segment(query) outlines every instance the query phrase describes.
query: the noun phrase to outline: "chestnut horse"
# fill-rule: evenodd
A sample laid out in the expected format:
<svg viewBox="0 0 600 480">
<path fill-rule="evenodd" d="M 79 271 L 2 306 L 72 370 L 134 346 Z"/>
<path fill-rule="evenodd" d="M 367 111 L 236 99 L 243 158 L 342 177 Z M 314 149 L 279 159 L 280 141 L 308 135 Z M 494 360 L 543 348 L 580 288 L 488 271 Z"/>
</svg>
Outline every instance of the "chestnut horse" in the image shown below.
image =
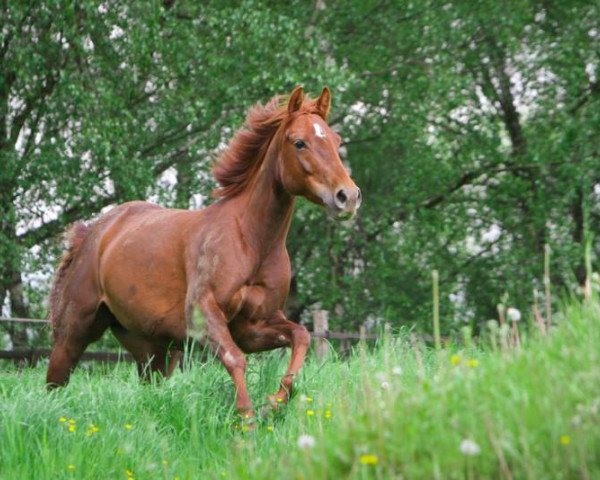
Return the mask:
<svg viewBox="0 0 600 480">
<path fill-rule="evenodd" d="M 352 216 L 361 203 L 360 191 L 349 176 L 338 155 L 340 137 L 326 123 L 331 101 L 330 91 L 326 86 L 316 100 L 308 99 L 298 86 L 285 102 L 278 96 L 265 106 L 256 105 L 249 111 L 244 127 L 237 132 L 214 166 L 213 172 L 221 187 L 214 192 L 220 199 L 207 208 L 197 211 L 168 209 L 144 202 L 130 202 L 116 207 L 90 224 L 76 223 L 67 233 L 68 248 L 56 273 L 50 300 L 50 315 L 54 341 L 47 374 L 47 383 L 50 388 L 66 384 L 73 369 L 87 346 L 110 328 L 120 343 L 133 354 L 141 376 L 150 371 L 170 375 L 181 356 L 186 339 L 193 338 L 208 346 L 223 364 L 231 376 L 236 387 L 236 407 L 240 413 L 252 417 L 253 412 L 245 381 L 246 360 L 244 354 L 291 346 L 291 359 L 278 391 L 268 398 L 272 404 L 288 401 L 294 377 L 302 366 L 311 337 L 304 327 L 286 319 L 283 310 L 289 289 L 291 268 L 286 243 L 296 196 L 300 195 L 326 208 L 332 216 L 342 219 Z"/>
</svg>

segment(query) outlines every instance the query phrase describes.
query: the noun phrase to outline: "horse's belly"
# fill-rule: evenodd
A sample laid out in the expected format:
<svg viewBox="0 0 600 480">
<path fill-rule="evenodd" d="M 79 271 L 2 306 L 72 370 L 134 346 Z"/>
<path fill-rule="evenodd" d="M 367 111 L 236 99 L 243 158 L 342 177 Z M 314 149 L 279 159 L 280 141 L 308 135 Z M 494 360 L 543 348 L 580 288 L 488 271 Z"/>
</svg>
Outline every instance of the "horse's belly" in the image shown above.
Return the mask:
<svg viewBox="0 0 600 480">
<path fill-rule="evenodd" d="M 128 295 L 115 295 L 107 294 L 105 302 L 120 324 L 129 331 L 134 332 L 149 338 L 183 341 L 186 335 L 186 325 L 184 313 L 184 300 L 176 296 L 166 297 L 156 292 L 141 292 L 135 289 Z"/>
<path fill-rule="evenodd" d="M 103 300 L 118 320 L 126 329 L 148 337 L 180 339 L 185 339 L 186 323 L 184 314 L 186 285 L 183 272 L 172 258 L 151 254 L 139 259 L 137 253 L 127 248 L 122 248 L 112 252 L 110 265 L 105 265 L 102 278 Z"/>
</svg>

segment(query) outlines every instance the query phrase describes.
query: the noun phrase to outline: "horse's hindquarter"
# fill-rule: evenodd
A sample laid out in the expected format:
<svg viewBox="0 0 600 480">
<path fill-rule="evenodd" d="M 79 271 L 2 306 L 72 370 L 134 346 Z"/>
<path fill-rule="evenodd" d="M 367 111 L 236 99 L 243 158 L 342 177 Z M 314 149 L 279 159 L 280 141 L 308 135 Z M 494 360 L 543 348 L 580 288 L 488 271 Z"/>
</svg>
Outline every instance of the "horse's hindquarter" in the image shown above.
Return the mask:
<svg viewBox="0 0 600 480">
<path fill-rule="evenodd" d="M 130 212 L 125 211 L 107 225 L 99 242 L 99 276 L 102 298 L 122 326 L 128 330 L 148 337 L 170 339 L 180 341 L 185 338 L 186 330 L 184 309 L 187 285 L 184 256 L 186 237 L 192 223 L 202 213 L 158 208 L 151 206 Z"/>
</svg>

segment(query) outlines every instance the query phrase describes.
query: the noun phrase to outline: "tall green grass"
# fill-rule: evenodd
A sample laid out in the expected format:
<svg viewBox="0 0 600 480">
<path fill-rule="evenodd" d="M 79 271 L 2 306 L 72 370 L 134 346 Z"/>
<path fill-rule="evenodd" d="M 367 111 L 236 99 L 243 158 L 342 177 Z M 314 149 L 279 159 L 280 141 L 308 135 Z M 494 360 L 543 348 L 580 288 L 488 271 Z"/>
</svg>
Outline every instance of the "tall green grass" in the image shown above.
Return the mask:
<svg viewBox="0 0 600 480">
<path fill-rule="evenodd" d="M 595 302 L 567 308 L 557 319 L 559 326 L 547 337 L 525 339 L 521 348 L 471 348 L 461 351 L 452 348 L 435 352 L 402 334 L 384 339 L 374 349 L 358 348 L 348 361 L 331 357 L 322 363 L 310 358 L 297 383 L 297 393 L 288 406 L 260 421 L 254 431 L 247 431 L 233 410 L 233 387 L 224 369 L 216 361 L 195 365 L 165 381 L 147 385 L 140 384 L 133 365 L 77 370 L 69 387 L 49 395 L 43 387 L 44 368 L 0 370 L 0 479 L 93 479 L 301 478 L 305 479 L 370 478 L 390 479 L 399 478 L 600 478 L 600 305 Z M 277 386 L 278 379 L 285 368 L 286 358 L 276 352 L 251 358 L 248 377 L 251 394 L 258 407 Z"/>
</svg>

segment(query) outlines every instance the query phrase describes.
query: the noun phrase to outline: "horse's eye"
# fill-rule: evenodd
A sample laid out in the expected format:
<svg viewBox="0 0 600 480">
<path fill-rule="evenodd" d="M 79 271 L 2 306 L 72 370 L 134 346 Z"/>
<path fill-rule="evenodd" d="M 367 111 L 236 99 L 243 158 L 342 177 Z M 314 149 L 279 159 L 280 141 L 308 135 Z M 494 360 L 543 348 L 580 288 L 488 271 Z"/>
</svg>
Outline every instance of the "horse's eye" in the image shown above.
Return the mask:
<svg viewBox="0 0 600 480">
<path fill-rule="evenodd" d="M 302 140 L 298 140 L 294 142 L 294 145 L 297 150 L 301 150 L 305 148 L 306 146 L 305 142 Z"/>
</svg>

